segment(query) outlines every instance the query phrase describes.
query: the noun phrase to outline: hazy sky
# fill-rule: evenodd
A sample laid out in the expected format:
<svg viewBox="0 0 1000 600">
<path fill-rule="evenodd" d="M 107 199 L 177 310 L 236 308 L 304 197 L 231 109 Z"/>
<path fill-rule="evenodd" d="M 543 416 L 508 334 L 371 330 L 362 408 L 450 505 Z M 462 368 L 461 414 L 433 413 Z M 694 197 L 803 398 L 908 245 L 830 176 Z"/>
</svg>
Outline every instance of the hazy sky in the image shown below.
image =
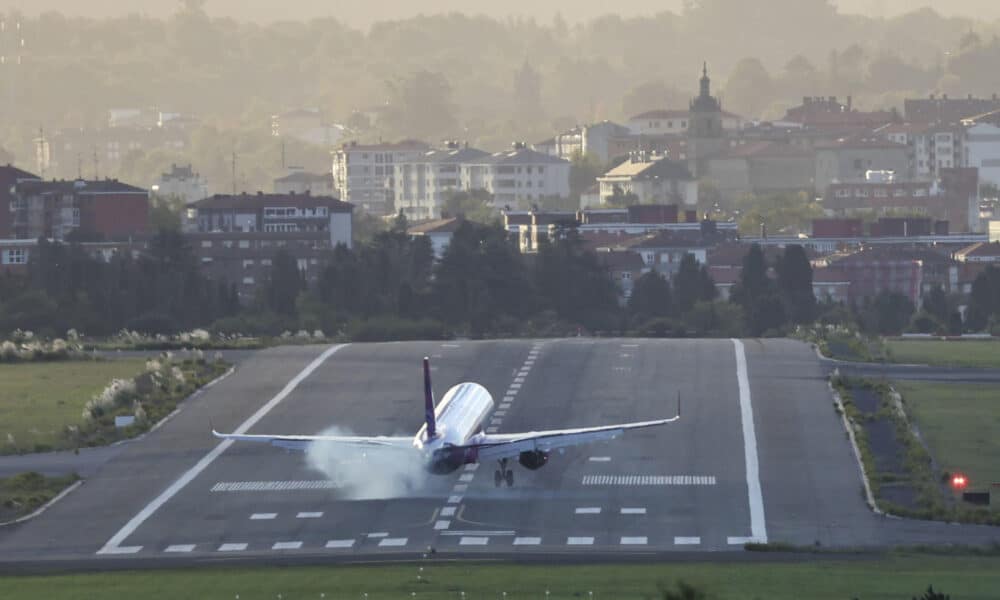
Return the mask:
<svg viewBox="0 0 1000 600">
<path fill-rule="evenodd" d="M 366 27 L 373 21 L 408 17 L 422 13 L 458 11 L 496 16 L 529 15 L 547 23 L 557 11 L 568 21 L 584 20 L 609 12 L 609 3 L 604 0 L 517 0 L 409 0 L 295 0 L 207 0 L 206 9 L 210 14 L 230 16 L 246 20 L 269 21 L 277 19 L 304 19 L 321 16 L 335 16 L 355 27 Z M 163 0 L 0 0 L 0 8 L 9 9 L 14 8 L 31 15 L 54 9 L 68 14 L 100 17 L 136 13 L 160 17 L 173 13 L 180 2 Z M 845 12 L 857 12 L 875 16 L 889 16 L 928 5 L 945 15 L 960 15 L 989 20 L 1000 19 L 1000 2 L 993 0 L 833 0 Z M 650 14 L 665 9 L 678 10 L 682 0 L 617 0 L 612 10 L 623 16 Z"/>
</svg>

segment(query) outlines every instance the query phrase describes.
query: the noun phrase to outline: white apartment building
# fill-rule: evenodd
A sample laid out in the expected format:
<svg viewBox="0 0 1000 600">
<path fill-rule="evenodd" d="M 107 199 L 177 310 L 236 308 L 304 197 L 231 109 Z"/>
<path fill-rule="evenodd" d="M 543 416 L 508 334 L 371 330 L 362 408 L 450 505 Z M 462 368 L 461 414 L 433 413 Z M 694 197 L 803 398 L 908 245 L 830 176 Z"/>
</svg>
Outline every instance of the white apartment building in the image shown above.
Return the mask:
<svg viewBox="0 0 1000 600">
<path fill-rule="evenodd" d="M 343 145 L 340 149 L 333 152 L 333 165 L 332 170 L 336 194 L 343 201 L 353 204 L 374 215 L 381 216 L 394 211 L 393 203 L 395 199 L 394 168 L 395 163 L 411 161 L 417 158 L 428 150 L 429 146 L 421 141 L 407 140 L 396 143 L 364 144 L 351 143 Z"/>
<path fill-rule="evenodd" d="M 474 189 L 463 183 L 463 172 L 468 164 L 479 162 L 490 153 L 473 148 L 461 147 L 456 143 L 450 143 L 446 148 L 429 150 L 411 159 L 394 163 L 394 205 L 397 210 L 402 210 L 409 220 L 438 219 L 441 215 L 441 209 L 447 199 L 447 195 L 452 191 Z"/>
<path fill-rule="evenodd" d="M 597 178 L 600 189 L 601 204 L 607 204 L 610 198 L 617 194 L 636 194 L 639 204 L 676 204 L 688 207 L 697 206 L 698 182 L 684 162 L 672 160 L 661 155 L 648 155 L 644 153 L 636 153 L 626 161 Z"/>
<path fill-rule="evenodd" d="M 970 126 L 966 131 L 965 154 L 966 166 L 979 168 L 979 183 L 991 183 L 995 185 L 1000 185 L 1000 125 L 986 122 L 979 122 Z"/>
<path fill-rule="evenodd" d="M 909 169 L 907 176 L 923 180 L 940 178 L 940 168 L 952 168 L 966 166 L 964 144 L 966 129 L 959 125 L 929 124 L 915 124 L 905 123 L 888 125 L 879 130 L 885 139 L 906 146 Z"/>
<path fill-rule="evenodd" d="M 628 128 L 634 135 L 675 135 L 686 134 L 691 119 L 689 110 L 652 110 L 631 117 L 628 122 Z M 741 130 L 745 124 L 745 120 L 738 115 L 725 111 L 721 111 L 722 129 L 727 132 L 735 132 Z"/>
<path fill-rule="evenodd" d="M 463 164 L 460 172 L 463 189 L 484 189 L 492 194 L 497 207 L 528 207 L 534 202 L 547 197 L 569 197 L 569 161 L 530 149 L 518 142 L 512 150 L 486 155 Z"/>
<path fill-rule="evenodd" d="M 273 191 L 277 194 L 309 194 L 319 196 L 335 196 L 336 192 L 332 173 L 310 173 L 300 169 L 291 169 L 290 173 L 273 181 Z"/>
</svg>

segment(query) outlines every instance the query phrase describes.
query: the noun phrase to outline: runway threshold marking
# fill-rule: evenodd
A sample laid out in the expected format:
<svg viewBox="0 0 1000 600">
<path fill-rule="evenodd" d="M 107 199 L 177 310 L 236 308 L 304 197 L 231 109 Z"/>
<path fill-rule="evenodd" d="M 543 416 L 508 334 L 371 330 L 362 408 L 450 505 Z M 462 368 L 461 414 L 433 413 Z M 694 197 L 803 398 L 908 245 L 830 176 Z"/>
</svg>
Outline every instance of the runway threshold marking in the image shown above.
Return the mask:
<svg viewBox="0 0 1000 600">
<path fill-rule="evenodd" d="M 541 545 L 541 537 L 515 537 L 513 541 L 513 545 L 517 546 L 522 545 Z"/>
<path fill-rule="evenodd" d="M 701 542 L 701 538 L 696 536 L 675 536 L 674 539 L 674 545 L 699 545 Z"/>
<path fill-rule="evenodd" d="M 648 542 L 648 538 L 645 536 L 634 536 L 632 537 L 624 536 L 620 538 L 620 545 L 646 545 Z"/>
<path fill-rule="evenodd" d="M 131 519 L 99 550 L 96 554 L 115 554 L 121 543 L 164 504 L 183 489 L 198 475 L 216 460 L 234 441 L 228 439 L 221 442 L 191 468 L 185 472 L 165 490 Z M 339 344 L 330 347 L 310 363 L 291 380 L 269 401 L 241 424 L 233 433 L 244 434 L 282 401 L 305 379 L 310 375 L 332 355 L 348 344 Z"/>
<path fill-rule="evenodd" d="M 285 542 L 275 542 L 272 546 L 272 550 L 293 550 L 302 548 L 303 542 L 301 541 L 287 541 Z"/>
<path fill-rule="evenodd" d="M 743 437 L 744 443 L 745 469 L 747 482 L 751 524 L 751 536 L 756 542 L 767 543 L 766 522 L 759 473 L 759 466 L 750 387 L 748 377 L 748 370 L 744 347 L 741 341 L 734 338 L 733 342 L 735 350 Z"/>
<path fill-rule="evenodd" d="M 219 546 L 218 551 L 221 552 L 228 552 L 245 551 L 249 545 L 247 543 L 224 543 Z"/>
<path fill-rule="evenodd" d="M 355 539 L 344 539 L 330 540 L 325 543 L 325 548 L 332 549 L 340 549 L 349 548 L 353 547 L 355 543 Z"/>
<path fill-rule="evenodd" d="M 594 542 L 594 537 L 571 537 L 573 536 L 567 538 L 566 545 L 592 545 Z"/>
</svg>

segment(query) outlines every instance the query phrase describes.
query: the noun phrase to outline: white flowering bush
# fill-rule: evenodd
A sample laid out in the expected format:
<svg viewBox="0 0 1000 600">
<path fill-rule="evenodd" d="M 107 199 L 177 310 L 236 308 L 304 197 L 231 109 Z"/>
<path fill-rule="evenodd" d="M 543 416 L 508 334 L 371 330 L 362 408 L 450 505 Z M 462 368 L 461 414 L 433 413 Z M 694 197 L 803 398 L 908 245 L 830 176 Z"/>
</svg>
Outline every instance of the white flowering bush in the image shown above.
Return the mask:
<svg viewBox="0 0 1000 600">
<path fill-rule="evenodd" d="M 300 330 L 296 333 L 296 337 L 300 339 L 308 339 L 311 337 L 308 331 L 304 330 Z"/>
<path fill-rule="evenodd" d="M 0 346 L 0 360 L 7 361 L 14 361 L 18 356 L 18 348 L 16 344 L 10 341 L 4 341 Z"/>
<path fill-rule="evenodd" d="M 113 379 L 111 383 L 103 390 L 86 403 L 83 412 L 84 419 L 91 419 L 98 418 L 112 409 L 117 405 L 134 395 L 136 388 L 134 380 L 117 379 Z"/>
<path fill-rule="evenodd" d="M 324 333 L 321 329 L 315 329 L 313 333 L 313 338 L 318 339 L 322 339 L 326 337 Z"/>
<path fill-rule="evenodd" d="M 182 384 L 186 382 L 185 377 L 183 371 L 179 367 L 175 366 L 171 368 L 171 377 L 179 383 Z"/>
<path fill-rule="evenodd" d="M 80 335 L 75 328 L 72 328 L 66 331 L 66 338 L 71 341 L 75 342 L 80 339 Z"/>
<path fill-rule="evenodd" d="M 190 332 L 191 339 L 198 341 L 210 341 L 211 337 L 210 333 L 206 330 L 198 328 L 200 329 L 195 329 Z"/>
</svg>

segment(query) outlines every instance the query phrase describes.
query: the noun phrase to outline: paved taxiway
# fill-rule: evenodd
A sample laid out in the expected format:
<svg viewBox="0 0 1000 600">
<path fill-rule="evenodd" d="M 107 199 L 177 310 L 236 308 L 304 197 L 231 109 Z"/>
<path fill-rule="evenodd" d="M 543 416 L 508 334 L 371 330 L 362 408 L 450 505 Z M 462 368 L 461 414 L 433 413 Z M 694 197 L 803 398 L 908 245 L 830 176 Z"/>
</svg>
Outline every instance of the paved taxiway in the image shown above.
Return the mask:
<svg viewBox="0 0 1000 600">
<path fill-rule="evenodd" d="M 34 521 L 0 531 L 0 561 L 144 559 L 168 560 L 227 557 L 369 557 L 426 552 L 501 555 L 548 553 L 688 552 L 733 550 L 752 539 L 825 546 L 860 546 L 935 541 L 979 543 L 1000 538 L 996 529 L 892 520 L 874 516 L 863 503 L 858 469 L 824 380 L 825 369 L 806 344 L 785 340 L 642 340 L 581 338 L 556 340 L 424 342 L 268 349 L 244 360 L 233 375 L 190 403 L 173 419 L 140 443 L 129 445 L 72 494 Z M 505 432 L 642 420 L 673 415 L 678 391 L 684 404 L 680 423 L 553 455 L 548 465 L 533 473 L 515 465 L 515 488 L 494 488 L 492 463 L 464 468 L 400 498 L 357 500 L 307 467 L 303 455 L 255 445 L 220 446 L 208 434 L 209 422 L 223 431 L 249 424 L 249 433 L 317 433 L 334 424 L 359 434 L 413 434 L 421 420 L 420 357 L 432 356 L 436 393 L 464 380 L 480 381 L 493 395 L 498 409 L 487 426 Z"/>
</svg>

